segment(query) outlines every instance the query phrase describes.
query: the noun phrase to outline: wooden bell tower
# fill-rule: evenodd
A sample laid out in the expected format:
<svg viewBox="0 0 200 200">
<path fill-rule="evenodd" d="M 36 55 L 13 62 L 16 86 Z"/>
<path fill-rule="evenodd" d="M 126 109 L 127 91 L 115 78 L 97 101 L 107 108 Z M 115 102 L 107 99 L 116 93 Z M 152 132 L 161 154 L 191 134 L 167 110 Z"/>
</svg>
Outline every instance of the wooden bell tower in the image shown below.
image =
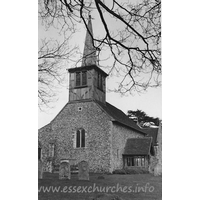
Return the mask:
<svg viewBox="0 0 200 200">
<path fill-rule="evenodd" d="M 78 101 L 92 100 L 96 100 L 100 101 L 104 103 L 106 102 L 106 78 L 108 75 L 102 70 L 97 66 L 97 61 L 96 48 L 94 48 L 92 39 L 93 33 L 91 18 L 90 14 L 89 16 L 88 25 L 88 29 L 86 35 L 84 49 L 82 63 L 81 67 L 73 68 L 69 69 L 69 102 Z"/>
</svg>

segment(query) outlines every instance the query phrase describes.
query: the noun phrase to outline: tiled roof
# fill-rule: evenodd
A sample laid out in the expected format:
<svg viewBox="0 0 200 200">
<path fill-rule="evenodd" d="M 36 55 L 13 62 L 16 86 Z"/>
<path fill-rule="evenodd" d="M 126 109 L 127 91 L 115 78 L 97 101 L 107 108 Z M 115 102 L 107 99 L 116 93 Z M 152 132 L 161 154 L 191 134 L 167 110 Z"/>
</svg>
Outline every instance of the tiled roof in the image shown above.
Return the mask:
<svg viewBox="0 0 200 200">
<path fill-rule="evenodd" d="M 125 145 L 124 155 L 148 155 L 150 154 L 151 140 L 153 139 L 149 138 L 129 138 L 128 140 L 127 138 L 126 147 Z"/>
<path fill-rule="evenodd" d="M 158 128 L 147 128 L 143 130 L 148 134 L 145 136 L 150 137 L 152 138 L 152 144 L 153 146 L 157 144 L 157 138 L 158 132 Z"/>
<path fill-rule="evenodd" d="M 96 65 L 87 65 L 89 66 L 84 66 L 72 68 L 68 69 L 69 72 L 72 73 L 79 71 L 88 70 L 94 69 L 98 71 L 104 75 L 106 77 L 109 75 L 101 69 L 101 68 Z"/>
<path fill-rule="evenodd" d="M 146 132 L 136 124 L 129 118 L 128 117 L 127 115 L 120 110 L 114 106 L 110 104 L 107 101 L 105 104 L 101 102 L 97 101 L 96 101 L 101 107 L 112 119 L 112 121 L 117 122 L 123 125 L 140 132 L 141 133 L 146 135 Z"/>
</svg>

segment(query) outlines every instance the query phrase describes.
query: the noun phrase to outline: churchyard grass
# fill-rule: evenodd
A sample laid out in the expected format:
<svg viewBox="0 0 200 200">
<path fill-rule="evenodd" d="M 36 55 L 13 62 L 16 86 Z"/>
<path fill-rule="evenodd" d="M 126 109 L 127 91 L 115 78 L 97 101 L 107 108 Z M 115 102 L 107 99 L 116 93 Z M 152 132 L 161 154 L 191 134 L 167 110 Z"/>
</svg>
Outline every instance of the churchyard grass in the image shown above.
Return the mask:
<svg viewBox="0 0 200 200">
<path fill-rule="evenodd" d="M 108 175 L 104 174 L 104 179 L 97 178 L 101 175 L 99 174 L 90 174 L 90 181 L 84 180 L 78 180 L 78 175 L 73 173 L 70 180 L 59 180 L 57 174 L 53 174 L 53 176 L 49 177 L 44 175 L 44 179 L 38 179 L 38 199 L 41 200 L 91 200 L 96 199 L 99 195 L 104 193 L 116 195 L 117 196 L 124 200 L 162 200 L 162 176 L 154 176 L 150 174 L 132 174 L 124 175 L 114 174 Z M 98 191 L 102 190 L 102 192 Z M 46 192 L 43 191 L 46 190 Z"/>
</svg>

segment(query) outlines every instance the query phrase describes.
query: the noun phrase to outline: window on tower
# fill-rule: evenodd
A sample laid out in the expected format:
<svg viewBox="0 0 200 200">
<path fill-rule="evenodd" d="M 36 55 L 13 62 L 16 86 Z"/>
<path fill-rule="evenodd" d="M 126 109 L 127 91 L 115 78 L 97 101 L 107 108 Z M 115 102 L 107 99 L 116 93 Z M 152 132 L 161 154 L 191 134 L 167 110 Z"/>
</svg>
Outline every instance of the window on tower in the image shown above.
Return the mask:
<svg viewBox="0 0 200 200">
<path fill-rule="evenodd" d="M 87 85 L 87 73 L 88 72 L 84 71 L 82 73 L 82 83 L 83 87 L 85 85 Z"/>
<path fill-rule="evenodd" d="M 98 80 L 97 85 L 97 87 L 101 90 L 103 90 L 103 78 L 102 74 L 98 73 L 98 77 L 97 82 Z"/>
<path fill-rule="evenodd" d="M 81 79 L 80 75 L 80 72 L 76 72 L 76 86 L 80 86 L 81 81 L 80 77 Z"/>
<path fill-rule="evenodd" d="M 87 84 L 87 71 L 84 71 L 80 72 L 76 72 L 76 87 L 86 86 Z"/>
</svg>

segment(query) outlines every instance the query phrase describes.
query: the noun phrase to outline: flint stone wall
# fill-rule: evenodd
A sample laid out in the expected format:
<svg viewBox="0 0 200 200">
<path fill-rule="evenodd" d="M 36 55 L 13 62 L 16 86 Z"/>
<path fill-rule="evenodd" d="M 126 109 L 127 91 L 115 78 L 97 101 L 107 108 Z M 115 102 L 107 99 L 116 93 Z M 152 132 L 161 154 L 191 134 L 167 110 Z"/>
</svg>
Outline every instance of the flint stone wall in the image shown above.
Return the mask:
<svg viewBox="0 0 200 200">
<path fill-rule="evenodd" d="M 60 112 L 54 119 L 51 123 L 44 127 L 39 130 L 39 140 L 42 145 L 42 158 L 44 165 L 44 167 L 47 162 L 49 153 L 49 141 L 55 141 L 55 155 L 52 162 L 54 166 L 54 164 L 59 164 L 61 158 L 66 157 L 66 158 L 75 159 L 75 164 L 78 164 L 80 161 L 85 160 L 89 163 L 90 168 L 90 172 L 99 172 L 101 171 L 110 172 L 111 165 L 110 161 L 111 137 L 111 131 L 112 123 L 108 115 L 94 102 L 90 101 L 91 102 L 84 102 L 68 103 Z M 82 148 L 77 148 L 74 146 L 75 136 L 76 131 L 80 128 L 85 129 L 86 135 L 86 147 Z M 80 112 L 78 108 L 83 108 Z"/>
<path fill-rule="evenodd" d="M 99 105 L 92 101 L 86 101 L 84 102 L 80 102 L 68 103 L 60 112 L 51 123 L 44 127 L 39 130 L 39 140 L 42 145 L 42 158 L 44 165 L 44 171 L 49 171 L 49 167 L 48 164 L 50 159 L 53 166 L 59 164 L 63 157 L 71 159 L 75 159 L 73 164 L 77 165 L 80 161 L 84 160 L 88 162 L 90 167 L 89 172 L 111 172 L 116 169 L 123 169 L 123 159 L 122 155 L 126 144 L 126 140 L 129 138 L 143 137 L 143 135 L 139 133 L 135 132 L 131 129 L 111 121 L 111 119 L 102 109 Z M 79 127 L 85 129 L 86 135 L 86 147 L 82 148 L 76 148 L 74 144 L 75 140 L 75 136 L 76 132 Z M 55 146 L 55 154 L 53 158 L 49 158 L 49 142 L 54 140 Z"/>
</svg>

